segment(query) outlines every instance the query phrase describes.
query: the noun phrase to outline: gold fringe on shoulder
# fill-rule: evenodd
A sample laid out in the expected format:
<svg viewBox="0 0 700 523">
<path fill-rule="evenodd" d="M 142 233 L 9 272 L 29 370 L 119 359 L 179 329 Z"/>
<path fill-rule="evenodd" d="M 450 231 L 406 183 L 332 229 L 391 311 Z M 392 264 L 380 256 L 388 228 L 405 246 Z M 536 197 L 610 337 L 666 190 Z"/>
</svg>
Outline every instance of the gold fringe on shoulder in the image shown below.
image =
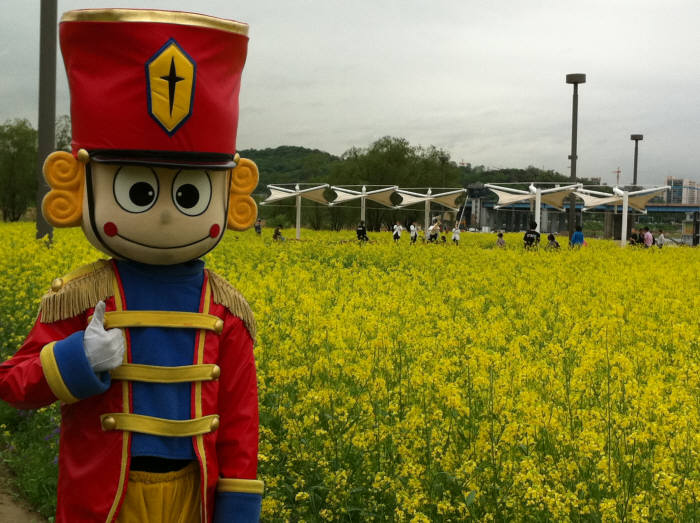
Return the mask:
<svg viewBox="0 0 700 523">
<path fill-rule="evenodd" d="M 75 316 L 96 305 L 98 301 L 106 299 L 114 295 L 112 266 L 108 260 L 102 260 L 82 267 L 62 278 L 58 278 L 52 282 L 51 290 L 42 297 L 40 309 L 41 313 L 41 322 L 46 323 L 51 323 Z"/>
<path fill-rule="evenodd" d="M 244 323 L 253 341 L 256 339 L 256 326 L 254 316 L 249 305 L 243 296 L 228 282 L 210 270 L 208 270 L 209 278 L 213 296 L 213 302 L 224 306 L 235 316 L 241 319 Z"/>
</svg>

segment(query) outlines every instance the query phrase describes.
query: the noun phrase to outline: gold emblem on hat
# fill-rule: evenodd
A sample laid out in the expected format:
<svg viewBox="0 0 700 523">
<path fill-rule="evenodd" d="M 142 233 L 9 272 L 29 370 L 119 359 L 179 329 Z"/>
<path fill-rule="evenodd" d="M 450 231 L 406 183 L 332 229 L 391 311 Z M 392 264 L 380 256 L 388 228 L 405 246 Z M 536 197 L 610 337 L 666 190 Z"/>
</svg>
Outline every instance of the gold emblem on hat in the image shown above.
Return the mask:
<svg viewBox="0 0 700 523">
<path fill-rule="evenodd" d="M 193 102 L 196 68 L 194 62 L 178 44 L 171 38 L 149 61 L 146 66 L 148 89 L 148 102 L 150 114 L 168 134 L 173 135 L 191 114 Z"/>
</svg>

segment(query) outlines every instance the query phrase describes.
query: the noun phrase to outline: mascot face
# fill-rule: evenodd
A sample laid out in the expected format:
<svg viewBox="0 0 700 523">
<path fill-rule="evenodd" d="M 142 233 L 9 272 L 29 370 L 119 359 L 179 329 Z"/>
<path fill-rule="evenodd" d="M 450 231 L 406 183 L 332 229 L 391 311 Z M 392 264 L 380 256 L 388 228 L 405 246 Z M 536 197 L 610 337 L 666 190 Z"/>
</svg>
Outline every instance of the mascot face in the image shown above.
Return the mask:
<svg viewBox="0 0 700 523">
<path fill-rule="evenodd" d="M 178 169 L 146 166 L 91 163 L 87 176 L 83 202 L 82 227 L 89 241 L 97 248 L 111 255 L 147 264 L 168 265 L 185 262 L 199 257 L 215 247 L 221 238 L 226 227 L 230 176 L 230 171 L 212 171 L 197 169 Z"/>
</svg>

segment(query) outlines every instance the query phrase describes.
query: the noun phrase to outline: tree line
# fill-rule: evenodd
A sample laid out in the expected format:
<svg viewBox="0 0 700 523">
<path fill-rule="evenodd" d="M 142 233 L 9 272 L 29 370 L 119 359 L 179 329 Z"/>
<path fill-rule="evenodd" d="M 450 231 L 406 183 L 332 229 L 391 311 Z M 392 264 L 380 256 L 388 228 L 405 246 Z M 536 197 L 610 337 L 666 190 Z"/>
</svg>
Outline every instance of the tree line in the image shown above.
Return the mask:
<svg viewBox="0 0 700 523">
<path fill-rule="evenodd" d="M 479 194 L 478 183 L 524 182 L 523 189 L 532 181 L 559 183 L 569 183 L 569 178 L 554 171 L 546 171 L 535 168 L 490 170 L 481 165 L 457 164 L 446 150 L 432 146 L 423 147 L 410 144 L 405 138 L 386 136 L 363 148 L 353 147 L 339 156 L 315 149 L 292 146 L 282 146 L 274 148 L 240 150 L 240 155 L 257 162 L 260 172 L 260 182 L 254 195 L 259 202 L 268 195 L 267 184 L 316 183 L 342 186 L 351 185 L 360 186 L 395 185 L 407 189 L 419 187 L 446 188 L 469 187 L 472 196 Z M 18 221 L 35 205 L 37 186 L 37 132 L 27 119 L 13 119 L 0 124 L 0 205 L 3 221 Z M 337 230 L 355 226 L 359 218 L 359 199 L 332 208 L 303 199 L 304 209 L 302 216 L 304 225 L 315 229 L 328 228 Z M 376 231 L 382 224 L 405 223 L 423 220 L 423 205 L 400 210 L 389 208 L 368 200 L 366 214 L 368 228 Z M 260 206 L 260 216 L 271 225 L 291 226 L 295 221 L 294 198 L 268 206 Z M 56 123 L 56 150 L 70 150 L 71 133 L 69 116 L 61 116 Z M 335 194 L 329 189 L 327 199 L 332 200 Z M 490 192 L 481 189 L 481 196 L 491 196 Z M 396 204 L 400 202 L 400 197 L 394 195 Z M 579 179 L 587 184 L 591 180 Z"/>
<path fill-rule="evenodd" d="M 34 207 L 36 203 L 37 185 L 38 132 L 27 119 L 12 119 L 0 124 L 0 208 L 4 221 L 17 221 L 23 217 L 29 208 Z M 70 118 L 64 115 L 58 118 L 56 122 L 56 150 L 69 150 L 71 141 Z"/>
</svg>

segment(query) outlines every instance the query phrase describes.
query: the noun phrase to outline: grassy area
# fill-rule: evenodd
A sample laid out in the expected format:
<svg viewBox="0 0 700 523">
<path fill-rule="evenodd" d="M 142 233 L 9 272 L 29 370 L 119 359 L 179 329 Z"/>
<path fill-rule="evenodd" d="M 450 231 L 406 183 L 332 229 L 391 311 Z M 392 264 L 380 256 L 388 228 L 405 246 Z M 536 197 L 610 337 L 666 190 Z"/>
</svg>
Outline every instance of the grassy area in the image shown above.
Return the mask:
<svg viewBox="0 0 700 523">
<path fill-rule="evenodd" d="M 257 362 L 260 404 L 259 477 L 266 483 L 262 518 L 267 521 L 598 521 L 692 521 L 700 494 L 700 409 L 699 343 L 700 259 L 695 249 L 621 249 L 611 241 L 591 240 L 588 248 L 524 251 L 521 234 L 506 234 L 507 249 L 494 249 L 496 234 L 463 233 L 460 245 L 410 245 L 406 234 L 396 246 L 388 233 L 370 233 L 371 243 L 359 246 L 353 232 L 303 232 L 303 241 L 271 242 L 271 234 L 231 233 L 206 257 L 207 265 L 235 285 L 249 301 L 258 321 Z M 39 298 L 54 277 L 102 256 L 87 245 L 79 231 L 58 231 L 52 249 L 31 241 L 31 225 L 0 225 L 0 350 L 5 358 L 15 352 L 34 320 Z M 50 513 L 55 489 L 56 406 L 28 414 L 1 407 L 3 457 L 16 473 L 22 489 L 44 513 Z"/>
</svg>

